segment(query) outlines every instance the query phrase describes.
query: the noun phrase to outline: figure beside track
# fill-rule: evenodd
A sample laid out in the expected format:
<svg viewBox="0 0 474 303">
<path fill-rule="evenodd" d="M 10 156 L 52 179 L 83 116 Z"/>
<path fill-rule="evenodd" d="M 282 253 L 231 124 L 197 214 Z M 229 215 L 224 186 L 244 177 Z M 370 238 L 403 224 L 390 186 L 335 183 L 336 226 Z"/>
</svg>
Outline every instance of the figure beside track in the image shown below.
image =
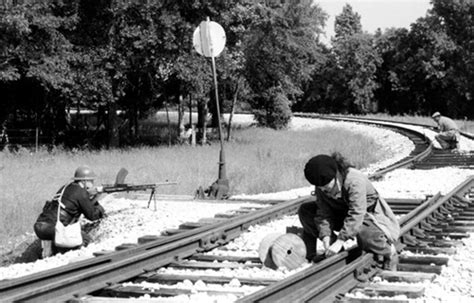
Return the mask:
<svg viewBox="0 0 474 303">
<path fill-rule="evenodd" d="M 98 193 L 94 186 L 95 173 L 88 166 L 81 166 L 76 169 L 74 176 L 71 182 L 61 187 L 51 201 L 47 201 L 44 206 L 42 211 L 34 225 L 34 231 L 42 243 L 42 257 L 44 258 L 59 253 L 63 253 L 69 250 L 79 248 L 82 246 L 87 246 L 91 239 L 89 235 L 81 230 L 82 238 L 82 244 L 75 247 L 59 247 L 54 244 L 55 236 L 55 228 L 58 217 L 61 222 L 66 226 L 76 223 L 82 214 L 89 220 L 94 221 L 104 217 L 105 211 L 103 207 L 98 202 L 102 194 Z"/>
<path fill-rule="evenodd" d="M 397 252 L 394 244 L 398 239 L 400 232 L 400 227 L 397 219 L 387 203 L 378 193 L 366 175 L 353 167 L 341 154 L 336 152 L 330 156 L 322 154 L 311 158 L 305 165 L 304 172 L 306 179 L 315 186 L 316 201 L 302 204 L 298 211 L 299 218 L 303 227 L 303 238 L 307 251 L 307 259 L 315 261 L 336 254 L 342 250 L 344 243 L 348 240 L 356 238 L 359 246 L 363 250 L 372 252 L 384 258 L 384 267 L 390 269 L 396 267 Z M 324 256 L 318 255 L 316 245 L 318 237 L 323 243 Z"/>
<path fill-rule="evenodd" d="M 459 129 L 455 122 L 451 119 L 447 117 L 443 116 L 438 112 L 436 112 L 432 115 L 432 119 L 437 123 L 437 127 L 440 132 L 434 137 L 440 144 L 442 149 L 459 149 L 460 134 Z"/>
</svg>

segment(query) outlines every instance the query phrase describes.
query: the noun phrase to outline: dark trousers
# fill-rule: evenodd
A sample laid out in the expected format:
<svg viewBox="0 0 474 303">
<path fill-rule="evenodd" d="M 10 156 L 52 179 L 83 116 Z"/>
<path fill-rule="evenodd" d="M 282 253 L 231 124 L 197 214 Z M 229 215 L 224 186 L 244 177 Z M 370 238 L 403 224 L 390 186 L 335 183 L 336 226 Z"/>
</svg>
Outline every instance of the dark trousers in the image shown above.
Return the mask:
<svg viewBox="0 0 474 303">
<path fill-rule="evenodd" d="M 51 240 L 53 244 L 53 254 L 64 253 L 68 251 L 77 249 L 83 246 L 87 246 L 91 242 L 91 238 L 88 234 L 83 231 L 81 231 L 83 242 L 84 245 L 72 248 L 68 248 L 58 247 L 54 245 L 55 227 L 55 223 L 47 222 L 36 222 L 34 225 L 34 229 L 35 233 L 40 240 Z"/>
<path fill-rule="evenodd" d="M 357 241 L 360 248 L 383 256 L 390 256 L 391 250 L 391 244 L 381 229 L 367 216 L 364 219 L 361 229 L 357 235 Z M 308 202 L 301 205 L 298 211 L 298 215 L 303 228 L 303 233 L 302 237 L 306 247 L 308 260 L 312 260 L 316 254 L 316 242 L 319 235 L 319 230 L 314 220 L 317 210 L 317 206 L 315 202 Z M 343 227 L 344 216 L 333 219 L 334 226 L 333 227 L 335 231 L 339 231 Z M 331 237 L 331 243 L 336 240 L 337 236 L 333 233 Z"/>
</svg>

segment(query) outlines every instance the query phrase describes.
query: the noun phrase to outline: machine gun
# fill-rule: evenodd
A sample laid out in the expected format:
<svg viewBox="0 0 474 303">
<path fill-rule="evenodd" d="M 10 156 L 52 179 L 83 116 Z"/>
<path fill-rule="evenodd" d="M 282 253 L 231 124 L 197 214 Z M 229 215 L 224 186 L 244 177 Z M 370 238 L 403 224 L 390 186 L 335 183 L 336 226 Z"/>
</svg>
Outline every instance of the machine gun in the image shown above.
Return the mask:
<svg viewBox="0 0 474 303">
<path fill-rule="evenodd" d="M 155 211 L 156 209 L 156 200 L 155 193 L 157 187 L 167 185 L 176 185 L 178 182 L 170 182 L 168 181 L 160 183 L 146 184 L 133 185 L 125 183 L 125 179 L 128 174 L 128 172 L 125 168 L 121 168 L 117 174 L 115 184 L 111 185 L 109 184 L 105 184 L 100 187 L 96 188 L 98 193 L 104 192 L 103 193 L 125 192 L 138 191 L 145 191 L 150 189 L 151 191 L 147 206 L 148 208 L 150 204 L 153 197 L 154 200 Z"/>
</svg>

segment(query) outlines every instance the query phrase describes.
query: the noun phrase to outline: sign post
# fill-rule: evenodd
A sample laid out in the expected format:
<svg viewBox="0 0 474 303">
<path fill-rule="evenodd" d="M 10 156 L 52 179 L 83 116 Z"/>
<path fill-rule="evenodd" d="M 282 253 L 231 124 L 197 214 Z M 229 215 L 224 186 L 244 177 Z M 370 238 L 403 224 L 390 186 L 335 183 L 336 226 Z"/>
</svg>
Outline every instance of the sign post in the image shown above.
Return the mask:
<svg viewBox="0 0 474 303">
<path fill-rule="evenodd" d="M 197 52 L 203 56 L 211 58 L 215 95 L 218 123 L 218 129 L 220 144 L 219 171 L 217 180 L 211 186 L 209 192 L 209 196 L 218 199 L 226 198 L 229 190 L 229 182 L 226 176 L 225 157 L 222 131 L 220 110 L 218 92 L 218 87 L 216 70 L 215 57 L 219 55 L 223 50 L 225 46 L 226 38 L 224 29 L 218 23 L 210 21 L 209 16 L 206 21 L 201 22 L 199 26 L 195 30 L 193 36 L 193 45 Z"/>
</svg>

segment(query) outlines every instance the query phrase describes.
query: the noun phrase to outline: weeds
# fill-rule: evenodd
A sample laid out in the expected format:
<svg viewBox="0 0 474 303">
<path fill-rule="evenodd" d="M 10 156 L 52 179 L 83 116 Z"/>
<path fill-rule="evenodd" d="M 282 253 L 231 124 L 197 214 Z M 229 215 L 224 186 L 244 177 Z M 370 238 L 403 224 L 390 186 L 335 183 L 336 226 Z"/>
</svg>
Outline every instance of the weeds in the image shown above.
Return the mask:
<svg viewBox="0 0 474 303">
<path fill-rule="evenodd" d="M 112 183 L 118 170 L 123 166 L 130 171 L 126 181 L 133 184 L 162 182 L 166 180 L 177 181 L 179 185 L 159 187 L 159 194 L 193 195 L 198 186 L 209 187 L 217 178 L 220 145 L 216 142 L 211 145 L 194 147 L 185 145 L 168 147 L 148 147 L 95 151 L 71 151 L 56 149 L 51 151 L 43 150 L 33 153 L 22 149 L 15 153 L 0 152 L 1 167 L 0 174 L 0 186 L 2 193 L 0 200 L 0 244 L 5 243 L 9 237 L 15 237 L 28 232 L 32 233 L 32 226 L 43 206 L 45 200 L 50 199 L 61 185 L 69 181 L 78 166 L 86 164 L 92 167 L 98 176 L 96 185 Z M 278 131 L 253 127 L 234 132 L 232 141 L 225 143 L 226 169 L 231 189 L 231 194 L 252 194 L 281 191 L 301 187 L 308 186 L 302 173 L 303 167 L 308 159 L 318 153 L 330 153 L 337 150 L 347 157 L 358 167 L 364 167 L 379 160 L 379 156 L 372 152 L 377 149 L 377 143 L 371 139 L 344 129 L 321 128 L 313 131 Z"/>
</svg>

